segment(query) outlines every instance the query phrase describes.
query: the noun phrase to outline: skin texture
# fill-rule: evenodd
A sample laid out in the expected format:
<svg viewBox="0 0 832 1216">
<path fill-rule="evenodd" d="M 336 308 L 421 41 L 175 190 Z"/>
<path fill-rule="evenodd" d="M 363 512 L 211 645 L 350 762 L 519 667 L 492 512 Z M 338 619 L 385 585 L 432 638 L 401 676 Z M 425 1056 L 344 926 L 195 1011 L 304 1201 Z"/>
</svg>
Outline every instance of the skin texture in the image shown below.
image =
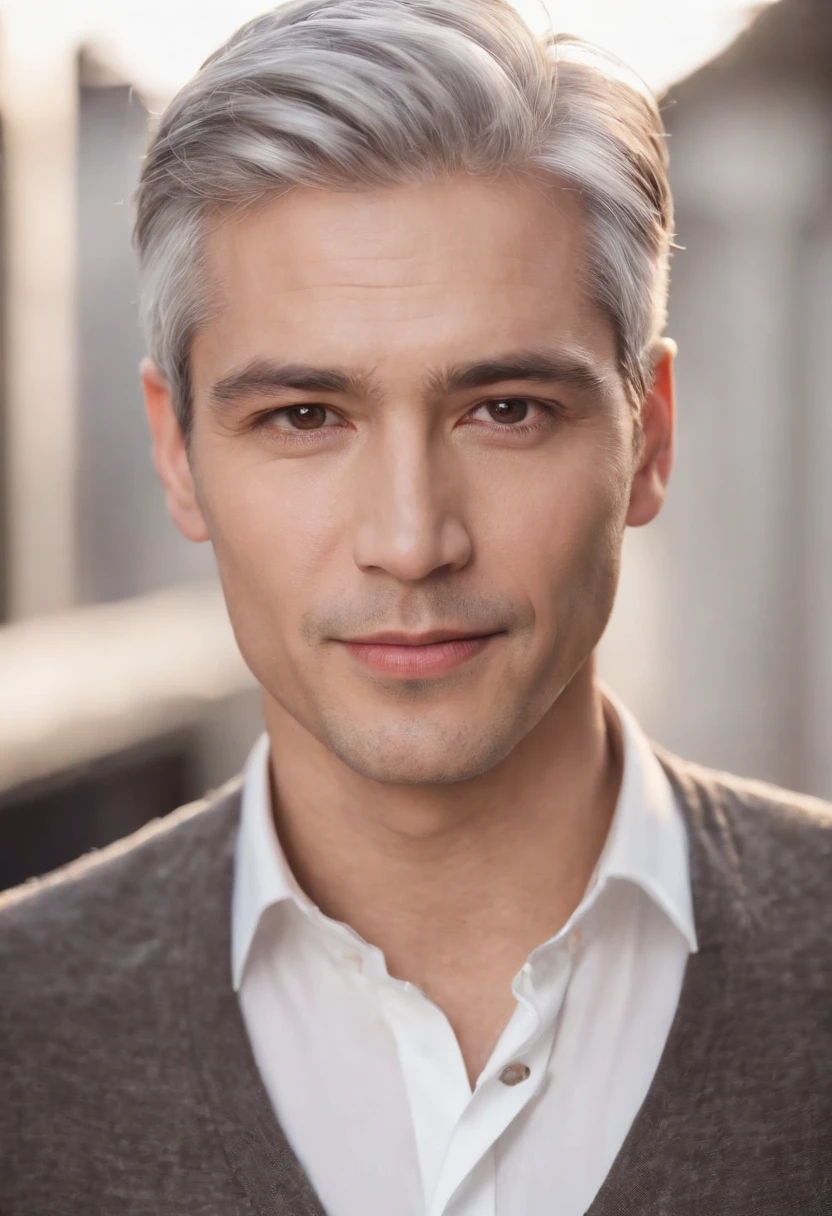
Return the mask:
<svg viewBox="0 0 832 1216">
<path fill-rule="evenodd" d="M 672 344 L 657 344 L 655 384 L 635 410 L 619 375 L 613 326 L 589 302 L 583 285 L 587 234 L 578 196 L 555 184 L 509 177 L 487 182 L 461 175 L 436 182 L 349 193 L 299 189 L 243 215 L 213 223 L 208 240 L 209 266 L 219 307 L 192 344 L 193 432 L 187 452 L 163 377 L 146 362 L 143 380 L 157 466 L 173 520 L 187 538 L 212 542 L 241 653 L 262 686 L 278 832 L 296 876 L 320 906 L 384 950 L 390 972 L 417 983 L 444 1010 L 456 1031 L 471 1080 L 479 1074 L 514 1004 L 509 982 L 531 950 L 557 930 L 580 900 L 608 830 L 621 774 L 615 726 L 595 685 L 593 654 L 613 608 L 624 528 L 648 523 L 660 509 L 671 464 L 673 431 Z M 437 677 L 403 678 L 369 670 L 343 643 L 384 629 L 419 634 L 436 628 L 495 633 L 479 654 Z M 545 352 L 582 377 L 512 378 L 482 386 L 448 385 L 449 368 L 529 351 Z M 267 383 L 274 363 L 343 369 L 357 382 L 337 390 L 286 389 Z M 242 390 L 240 372 L 258 381 Z"/>
</svg>

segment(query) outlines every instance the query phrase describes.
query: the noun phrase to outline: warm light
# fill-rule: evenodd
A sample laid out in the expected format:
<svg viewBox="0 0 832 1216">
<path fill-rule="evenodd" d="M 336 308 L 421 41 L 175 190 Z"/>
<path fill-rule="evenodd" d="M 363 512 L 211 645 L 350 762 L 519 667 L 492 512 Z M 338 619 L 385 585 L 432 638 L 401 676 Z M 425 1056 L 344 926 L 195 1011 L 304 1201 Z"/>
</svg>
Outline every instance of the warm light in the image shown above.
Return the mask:
<svg viewBox="0 0 832 1216">
<path fill-rule="evenodd" d="M 741 32 L 755 11 L 772 2 L 754 3 L 750 0 L 547 0 L 514 0 L 515 5 L 535 30 L 551 28 L 578 35 L 614 54 L 633 70 L 653 89 L 659 91 L 688 74 L 717 54 Z"/>
<path fill-rule="evenodd" d="M 154 97 L 167 98 L 195 71 L 204 58 L 247 18 L 271 7 L 255 0 L 72 0 L 0 0 L 2 10 L 43 29 L 66 31 L 68 38 L 96 43 L 129 79 Z M 585 37 L 618 56 L 658 91 L 716 54 L 740 32 L 752 11 L 762 5 L 756 0 L 604 0 L 514 0 L 518 8 L 536 30 L 548 27 Z"/>
</svg>

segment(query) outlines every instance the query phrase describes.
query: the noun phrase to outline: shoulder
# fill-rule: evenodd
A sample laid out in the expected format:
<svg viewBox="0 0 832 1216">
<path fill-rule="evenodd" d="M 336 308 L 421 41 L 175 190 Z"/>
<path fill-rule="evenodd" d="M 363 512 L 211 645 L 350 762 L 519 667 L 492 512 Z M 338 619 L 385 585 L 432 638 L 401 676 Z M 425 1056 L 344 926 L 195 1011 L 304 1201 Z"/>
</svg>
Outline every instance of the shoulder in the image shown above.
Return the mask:
<svg viewBox="0 0 832 1216">
<path fill-rule="evenodd" d="M 143 967 L 155 953 L 169 960 L 175 949 L 175 934 L 187 905 L 190 877 L 200 864 L 222 863 L 219 854 L 232 847 L 239 791 L 239 777 L 211 795 L 151 822 L 138 832 L 106 848 L 95 851 L 46 876 L 0 894 L 0 972 L 11 979 L 13 996 L 0 1009 L 0 1023 L 11 1017 L 23 1028 L 20 1018 L 26 1004 L 48 1007 L 50 1003 L 92 1002 L 108 990 L 126 982 L 137 983 Z"/>
<path fill-rule="evenodd" d="M 80 913 L 87 915 L 97 907 L 103 917 L 106 900 L 115 899 L 147 903 L 149 908 L 154 904 L 148 887 L 169 890 L 169 883 L 193 856 L 193 850 L 217 843 L 232 828 L 241 781 L 238 776 L 218 790 L 165 816 L 151 821 L 135 833 L 104 848 L 95 850 L 51 873 L 0 894 L 0 940 L 16 932 L 29 933 L 35 939 L 44 931 L 50 931 L 56 920 L 64 926 Z"/>
<path fill-rule="evenodd" d="M 817 928 L 832 929 L 832 900 L 828 897 L 832 871 L 832 803 L 757 780 L 748 779 L 686 761 L 655 748 L 685 811 L 689 832 L 697 837 L 703 849 L 737 873 L 752 910 L 764 910 L 767 916 L 813 918 Z"/>
<path fill-rule="evenodd" d="M 112 1177 L 130 1198 L 124 1209 L 139 1210 L 148 1180 L 161 1178 L 159 1162 L 167 1161 L 172 1178 L 180 1176 L 209 1132 L 208 1118 L 191 1073 L 188 1007 L 191 926 L 198 914 L 203 950 L 212 943 L 223 950 L 222 925 L 228 917 L 239 787 L 232 782 L 214 795 L 179 810 L 110 847 L 0 896 L 0 973 L 6 982 L 0 1012 L 0 1155 L 7 1163 L 0 1173 L 0 1209 L 27 1212 L 53 1211 L 56 1194 L 61 1211 L 89 1211 L 89 1195 L 111 1194 Z"/>
<path fill-rule="evenodd" d="M 772 835 L 793 839 L 797 846 L 832 848 L 832 803 L 755 779 L 749 779 L 687 761 L 657 747 L 656 751 L 671 779 L 686 792 L 693 791 L 697 802 L 704 801 L 720 807 L 739 830 L 753 839 L 762 840 Z"/>
</svg>

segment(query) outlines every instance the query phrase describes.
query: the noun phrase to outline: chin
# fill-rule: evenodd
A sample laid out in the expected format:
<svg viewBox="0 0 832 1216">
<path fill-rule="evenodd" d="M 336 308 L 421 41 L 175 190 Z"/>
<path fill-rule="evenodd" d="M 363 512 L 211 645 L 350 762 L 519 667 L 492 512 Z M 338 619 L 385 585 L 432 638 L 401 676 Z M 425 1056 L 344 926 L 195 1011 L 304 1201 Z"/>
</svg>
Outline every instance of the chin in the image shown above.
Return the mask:
<svg viewBox="0 0 832 1216">
<path fill-rule="evenodd" d="M 439 733 L 414 726 L 403 729 L 387 725 L 374 729 L 363 729 L 354 725 L 327 731 L 326 744 L 334 754 L 360 776 L 381 784 L 411 786 L 445 785 L 472 779 L 488 771 L 505 758 L 518 741 L 518 737 L 507 738 L 504 730 L 474 732 L 469 725 L 454 731 L 446 726 Z"/>
</svg>

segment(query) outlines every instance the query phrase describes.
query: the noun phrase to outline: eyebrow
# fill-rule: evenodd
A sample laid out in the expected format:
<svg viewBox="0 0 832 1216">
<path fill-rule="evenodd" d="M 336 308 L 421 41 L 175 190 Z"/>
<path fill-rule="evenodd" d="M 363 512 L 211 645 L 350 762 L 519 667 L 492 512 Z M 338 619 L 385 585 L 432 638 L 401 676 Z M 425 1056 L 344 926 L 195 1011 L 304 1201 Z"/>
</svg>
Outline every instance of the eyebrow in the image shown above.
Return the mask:
<svg viewBox="0 0 832 1216">
<path fill-rule="evenodd" d="M 531 349 L 497 356 L 489 359 L 458 364 L 445 369 L 433 369 L 427 373 L 426 384 L 429 390 L 438 395 L 446 395 L 456 391 L 486 387 L 498 383 L 517 380 L 544 383 L 560 383 L 579 390 L 607 397 L 611 388 L 610 377 L 598 370 L 589 358 L 577 353 Z"/>
<path fill-rule="evenodd" d="M 519 381 L 562 384 L 592 395 L 608 397 L 611 387 L 611 378 L 597 369 L 591 360 L 581 354 L 533 349 L 511 352 L 490 358 L 430 369 L 425 374 L 423 385 L 426 392 L 435 396 L 446 396 L 459 391 L 481 388 L 508 381 Z M 217 381 L 209 391 L 209 399 L 216 407 L 228 406 L 245 397 L 269 396 L 279 389 L 370 397 L 378 395 L 368 375 L 337 367 L 317 366 L 257 359 Z"/>
<path fill-rule="evenodd" d="M 368 395 L 370 388 L 369 381 L 365 376 L 335 367 L 319 367 L 301 364 L 254 360 L 241 369 L 231 373 L 214 384 L 209 391 L 209 398 L 215 404 L 220 406 L 232 404 L 243 397 L 269 396 L 276 390 L 286 389 L 302 391 L 345 394 L 357 396 Z"/>
</svg>

